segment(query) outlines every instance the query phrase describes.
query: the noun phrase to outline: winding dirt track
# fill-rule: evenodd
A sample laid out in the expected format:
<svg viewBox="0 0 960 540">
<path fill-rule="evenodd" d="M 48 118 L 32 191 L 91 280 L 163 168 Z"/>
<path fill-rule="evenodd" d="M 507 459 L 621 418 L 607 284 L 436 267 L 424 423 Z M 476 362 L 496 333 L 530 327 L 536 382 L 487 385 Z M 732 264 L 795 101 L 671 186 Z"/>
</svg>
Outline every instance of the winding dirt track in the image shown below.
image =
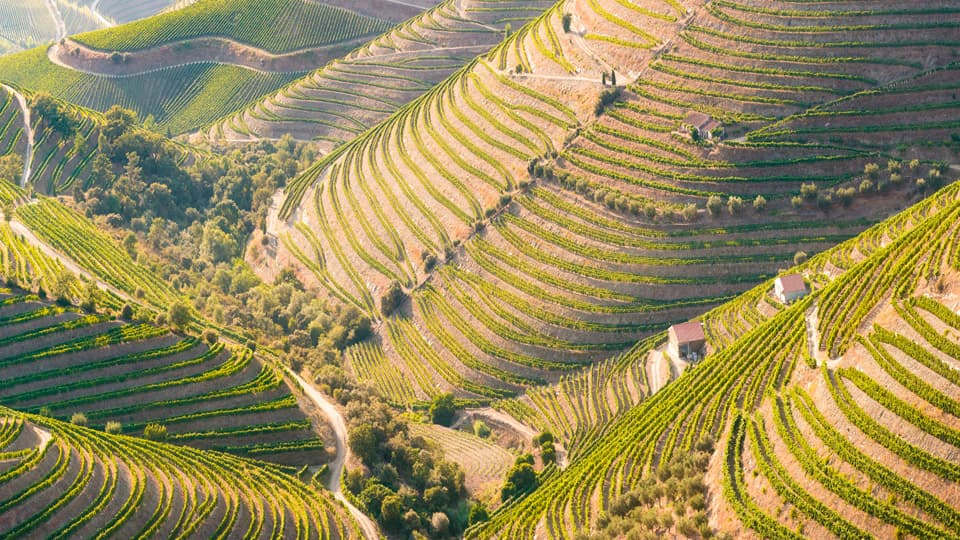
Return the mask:
<svg viewBox="0 0 960 540">
<path fill-rule="evenodd" d="M 311 71 L 344 54 L 369 40 L 369 35 L 342 42 L 277 54 L 227 38 L 217 37 L 194 38 L 165 44 L 147 49 L 125 53 L 126 61 L 118 63 L 111 60 L 111 52 L 95 50 L 69 39 L 61 46 L 59 41 L 48 48 L 47 57 L 53 63 L 61 67 L 83 73 L 111 78 L 125 78 L 198 63 L 212 63 L 230 65 L 264 73 L 282 73 Z"/>
<path fill-rule="evenodd" d="M 327 417 L 336 437 L 336 458 L 329 463 L 329 478 L 327 487 L 334 495 L 336 499 L 342 502 L 357 521 L 364 535 L 367 540 L 377 540 L 381 537 L 377 526 L 372 520 L 356 507 L 343 495 L 341 487 L 341 476 L 344 464 L 351 454 L 347 440 L 347 433 L 346 422 L 334 403 L 329 400 L 309 383 L 297 374 L 287 369 L 288 374 L 296 380 L 305 393 Z"/>
</svg>

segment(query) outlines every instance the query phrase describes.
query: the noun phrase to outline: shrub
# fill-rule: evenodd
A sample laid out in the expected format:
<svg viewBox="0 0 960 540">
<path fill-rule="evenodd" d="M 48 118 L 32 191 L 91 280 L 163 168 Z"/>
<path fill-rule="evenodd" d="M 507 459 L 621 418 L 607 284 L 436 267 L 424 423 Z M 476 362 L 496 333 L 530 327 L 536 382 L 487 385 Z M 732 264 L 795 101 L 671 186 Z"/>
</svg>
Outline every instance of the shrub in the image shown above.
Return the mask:
<svg viewBox="0 0 960 540">
<path fill-rule="evenodd" d="M 485 506 L 482 502 L 476 502 L 471 506 L 468 519 L 468 524 L 473 525 L 477 523 L 481 523 L 489 520 L 489 514 Z"/>
<path fill-rule="evenodd" d="M 150 423 L 145 426 L 143 434 L 146 439 L 154 441 L 161 441 L 166 440 L 168 434 L 166 426 L 158 423 Z"/>
<path fill-rule="evenodd" d="M 757 195 L 753 202 L 753 207 L 756 212 L 761 212 L 765 209 L 767 204 L 767 200 L 761 195 Z"/>
<path fill-rule="evenodd" d="M 122 433 L 122 426 L 120 422 L 112 421 L 108 421 L 105 426 L 104 431 L 109 434 L 114 434 L 114 435 Z"/>
<path fill-rule="evenodd" d="M 439 425 L 448 426 L 452 423 L 453 418 L 456 412 L 456 407 L 453 394 L 449 393 L 444 393 L 434 398 L 431 403 L 429 410 L 429 414 L 432 422 Z"/>
<path fill-rule="evenodd" d="M 88 426 L 88 418 L 84 413 L 80 412 L 75 412 L 71 417 L 70 423 L 75 425 L 82 426 Z"/>
<path fill-rule="evenodd" d="M 620 96 L 620 90 L 616 88 L 602 91 L 599 97 L 594 110 L 596 116 L 600 116 L 608 106 L 612 105 Z M 611 83 L 615 85 L 615 82 Z"/>
<path fill-rule="evenodd" d="M 533 467 L 530 463 L 523 462 L 515 465 L 508 471 L 503 487 L 501 489 L 501 499 L 505 501 L 511 498 L 522 495 L 534 489 L 538 484 L 538 479 L 537 474 Z"/>
<path fill-rule="evenodd" d="M 388 316 L 392 313 L 402 304 L 405 299 L 405 294 L 399 281 L 393 280 L 386 290 L 381 296 L 380 300 L 381 312 L 384 316 Z"/>
<path fill-rule="evenodd" d="M 722 199 L 717 195 L 711 195 L 708 199 L 706 205 L 708 212 L 713 216 L 717 216 L 720 212 L 723 205 Z"/>
<path fill-rule="evenodd" d="M 839 200 L 844 207 L 848 207 L 852 202 L 856 193 L 855 189 L 851 187 L 845 188 L 839 188 L 836 193 Z"/>
<path fill-rule="evenodd" d="M 483 438 L 489 437 L 491 433 L 491 429 L 481 420 L 476 420 L 473 425 L 473 431 L 476 436 Z"/>
<path fill-rule="evenodd" d="M 218 333 L 212 329 L 208 328 L 203 331 L 202 338 L 208 345 L 212 346 L 218 341 L 219 337 Z"/>
<path fill-rule="evenodd" d="M 547 441 L 541 445 L 541 457 L 544 464 L 552 463 L 556 463 L 556 450 L 555 445 L 553 441 Z"/>
<path fill-rule="evenodd" d="M 656 206 L 652 203 L 647 203 L 649 204 L 644 205 L 643 210 L 645 216 L 651 221 L 655 219 L 657 214 L 657 210 Z"/>
<path fill-rule="evenodd" d="M 743 209 L 744 203 L 742 198 L 737 196 L 732 196 L 728 198 L 727 204 L 728 212 L 732 215 L 737 215 L 741 213 Z"/>
<path fill-rule="evenodd" d="M 180 301 L 171 304 L 168 309 L 168 320 L 170 324 L 176 328 L 181 329 L 189 323 L 191 319 L 190 307 L 185 302 Z"/>
</svg>

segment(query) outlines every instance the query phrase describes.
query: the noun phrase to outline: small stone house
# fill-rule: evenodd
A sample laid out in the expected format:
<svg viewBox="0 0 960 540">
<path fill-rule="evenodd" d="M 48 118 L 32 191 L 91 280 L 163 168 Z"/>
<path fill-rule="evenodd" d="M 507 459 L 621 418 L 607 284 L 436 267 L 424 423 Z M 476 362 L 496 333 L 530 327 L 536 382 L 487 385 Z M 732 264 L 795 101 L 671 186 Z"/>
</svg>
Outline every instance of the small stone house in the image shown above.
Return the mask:
<svg viewBox="0 0 960 540">
<path fill-rule="evenodd" d="M 710 116 L 702 112 L 690 111 L 686 116 L 681 125 L 686 133 L 694 133 L 702 140 L 706 140 L 710 141 L 723 134 L 723 128 L 721 123 Z"/>
<path fill-rule="evenodd" d="M 774 293 L 777 299 L 784 304 L 789 304 L 807 295 L 808 294 L 807 287 L 802 275 L 798 274 L 788 274 L 779 277 L 775 280 Z"/>
<path fill-rule="evenodd" d="M 668 345 L 668 351 L 674 358 L 695 361 L 702 359 L 705 354 L 706 340 L 702 325 L 699 321 L 692 321 L 671 326 L 668 331 L 669 340 Z"/>
</svg>

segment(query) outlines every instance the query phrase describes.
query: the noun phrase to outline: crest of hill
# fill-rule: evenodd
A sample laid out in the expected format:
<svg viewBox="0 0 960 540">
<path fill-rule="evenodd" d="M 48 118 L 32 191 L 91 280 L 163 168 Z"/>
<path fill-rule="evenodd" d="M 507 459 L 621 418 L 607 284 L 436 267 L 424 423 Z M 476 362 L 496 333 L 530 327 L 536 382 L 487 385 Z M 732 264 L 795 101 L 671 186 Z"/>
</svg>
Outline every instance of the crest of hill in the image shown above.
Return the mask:
<svg viewBox="0 0 960 540">
<path fill-rule="evenodd" d="M 0 80 L 30 91 L 43 91 L 85 107 L 104 111 L 116 103 L 136 111 L 144 120 L 151 114 L 161 130 L 174 135 L 189 131 L 236 110 L 267 93 L 301 77 L 307 71 L 358 46 L 366 40 L 389 29 L 394 23 L 323 4 L 302 0 L 277 0 L 263 3 L 243 0 L 203 0 L 187 7 L 131 23 L 73 37 L 44 49 L 39 48 L 0 59 Z"/>
<path fill-rule="evenodd" d="M 268 96 L 214 123 L 207 134 L 214 140 L 248 140 L 260 138 L 272 139 L 288 133 L 301 140 L 314 140 L 325 152 L 349 141 L 388 116 L 403 105 L 415 99 L 481 54 L 498 44 L 503 38 L 502 31 L 509 25 L 517 26 L 539 15 L 553 3 L 541 0 L 456 1 L 447 0 L 423 12 L 350 53 L 295 81 Z"/>
<path fill-rule="evenodd" d="M 757 320 L 728 342 L 711 338 L 712 351 L 707 359 L 636 407 L 627 410 L 588 442 L 566 470 L 552 475 L 533 494 L 504 506 L 489 522 L 469 530 L 466 538 L 504 538 L 561 537 L 605 527 L 614 505 L 635 505 L 644 481 L 675 456 L 696 449 L 703 440 L 717 441 L 705 478 L 711 503 L 697 513 L 678 516 L 673 524 L 651 526 L 654 534 L 674 534 L 699 520 L 739 537 L 785 538 L 886 535 L 901 531 L 919 537 L 951 538 L 959 532 L 956 455 L 960 448 L 957 401 L 960 354 L 960 247 L 957 215 L 960 210 L 960 189 L 954 185 L 855 238 L 814 258 L 798 269 L 816 285 L 809 297 Z M 772 295 L 772 281 L 702 317 L 706 328 L 729 324 L 731 315 L 751 309 L 757 298 Z M 788 504 L 796 511 L 781 511 Z"/>
<path fill-rule="evenodd" d="M 842 9 L 805 8 L 792 2 L 625 2 L 596 0 L 557 3 L 501 44 L 330 155 L 288 185 L 284 199 L 271 217 L 266 240 L 256 238 L 248 258 L 267 279 L 289 264 L 330 297 L 383 319 L 377 335 L 352 368 L 356 375 L 390 390 L 393 402 L 410 404 L 446 391 L 480 402 L 515 396 L 626 352 L 639 340 L 717 305 L 788 268 L 799 251 L 811 254 L 827 249 L 924 195 L 930 177 L 943 184 L 951 175 L 943 163 L 955 146 L 947 125 L 960 111 L 948 91 L 930 92 L 926 77 L 951 76 L 958 11 L 948 6 L 923 4 L 900 13 L 869 3 Z M 765 128 L 787 118 L 882 94 L 895 94 L 901 103 L 923 95 L 937 114 L 916 118 L 915 131 L 900 131 L 892 122 L 869 129 L 872 140 L 759 140 Z M 694 140 L 682 122 L 692 110 L 721 122 L 727 135 L 717 141 Z M 759 305 L 741 315 L 748 324 L 767 308 Z M 406 388 L 386 383 L 399 368 Z M 620 86 L 610 87 L 612 69 Z"/>
</svg>

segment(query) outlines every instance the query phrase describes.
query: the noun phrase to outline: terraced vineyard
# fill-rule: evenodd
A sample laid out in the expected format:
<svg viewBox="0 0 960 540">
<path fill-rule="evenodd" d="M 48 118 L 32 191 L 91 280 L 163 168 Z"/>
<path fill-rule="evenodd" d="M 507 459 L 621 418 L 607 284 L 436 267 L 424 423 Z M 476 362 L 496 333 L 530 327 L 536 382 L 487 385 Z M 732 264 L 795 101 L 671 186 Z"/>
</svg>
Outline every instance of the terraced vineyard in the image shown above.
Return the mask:
<svg viewBox="0 0 960 540">
<path fill-rule="evenodd" d="M 140 21 L 118 27 L 76 36 L 75 40 L 92 48 L 107 51 L 132 51 L 199 37 L 222 37 L 245 43 L 276 54 L 382 33 L 391 26 L 388 22 L 320 3 L 296 0 L 200 0 L 189 6 Z"/>
<path fill-rule="evenodd" d="M 475 492 L 492 487 L 498 487 L 507 471 L 516 459 L 512 454 L 492 442 L 480 438 L 474 435 L 434 425 L 418 424 L 411 424 L 411 432 L 441 447 L 446 458 L 461 465 L 467 477 L 467 487 Z"/>
<path fill-rule="evenodd" d="M 772 140 L 762 134 L 781 119 L 851 103 L 897 88 L 906 103 L 916 95 L 946 116 L 958 112 L 948 90 L 928 90 L 952 61 L 953 9 L 935 6 L 913 9 L 903 25 L 883 25 L 884 10 L 869 6 L 840 10 L 803 9 L 790 2 L 764 4 L 647 2 L 643 4 L 599 1 L 556 4 L 494 49 L 334 152 L 289 185 L 271 229 L 280 248 L 274 266 L 299 263 L 301 275 L 336 299 L 379 316 L 378 298 L 395 282 L 410 295 L 410 303 L 382 324 L 378 344 L 384 358 L 355 370 L 368 380 L 386 379 L 377 369 L 400 369 L 409 388 L 384 388 L 395 401 L 425 400 L 445 389 L 480 402 L 515 396 L 627 351 L 633 344 L 674 322 L 689 319 L 791 266 L 796 252 L 817 253 L 857 233 L 904 204 L 908 187 L 946 154 L 942 133 L 923 130 L 896 149 L 860 141 Z M 727 138 L 713 143 L 693 140 L 683 125 L 689 112 L 706 113 L 721 122 Z M 594 110 L 611 68 L 629 82 L 618 100 Z M 737 324 L 750 329 L 758 312 L 777 310 L 760 300 Z M 733 326 L 707 329 L 718 342 L 738 333 Z M 935 28 L 928 41 L 916 42 L 913 31 Z M 562 30 L 564 13 L 571 14 L 571 32 Z M 920 167 L 910 170 L 905 163 L 915 157 Z M 884 197 L 880 191 L 893 187 L 898 194 Z M 631 401 L 643 395 L 634 386 Z"/>
<path fill-rule="evenodd" d="M 446 0 L 352 52 L 236 113 L 229 115 L 212 125 L 208 135 L 214 139 L 242 140 L 256 138 L 275 138 L 288 133 L 299 139 L 316 141 L 324 151 L 353 139 L 464 66 L 477 55 L 490 49 L 503 38 L 501 31 L 508 24 L 518 26 L 538 15 L 552 3 L 541 0 Z"/>
<path fill-rule="evenodd" d="M 819 288 L 805 299 L 759 322 L 730 344 L 717 346 L 710 356 L 667 387 L 625 413 L 587 446 L 564 472 L 552 476 L 530 496 L 493 515 L 491 521 L 468 532 L 467 538 L 531 538 L 536 530 L 551 538 L 569 538 L 574 532 L 588 530 L 600 512 L 678 452 L 689 450 L 703 438 L 720 441 L 706 480 L 716 495 L 709 511 L 723 531 L 769 538 L 894 536 L 897 531 L 918 537 L 945 538 L 957 535 L 956 457 L 960 444 L 956 436 L 957 363 L 960 359 L 956 288 L 960 282 L 960 247 L 957 216 L 960 211 L 960 186 L 951 186 L 916 207 L 817 257 L 801 268 Z M 757 295 L 770 295 L 770 283 L 704 317 L 705 323 L 755 301 Z M 846 262 L 847 270 L 837 275 L 822 273 L 823 269 Z"/>
<path fill-rule="evenodd" d="M 197 0 L 142 0 L 134 2 L 127 0 L 101 0 L 97 6 L 98 10 L 103 16 L 116 23 L 121 24 L 143 19 L 170 9 L 177 9 L 193 3 Z"/>
<path fill-rule="evenodd" d="M 78 35 L 49 49 L 38 48 L 0 59 L 0 81 L 33 91 L 43 90 L 63 100 L 103 112 L 115 103 L 137 111 L 143 120 L 152 114 L 160 130 L 174 134 L 187 133 L 246 106 L 264 95 L 298 79 L 315 66 L 352 49 L 363 40 L 389 29 L 392 23 L 306 0 L 278 0 L 268 3 L 240 0 L 204 0 L 188 7 L 137 22 Z M 80 44 L 109 52 L 97 56 L 96 51 L 80 52 Z M 222 38 L 238 42 L 234 46 L 215 41 Z M 296 26 L 298 33 L 288 31 Z M 297 21 L 313 21 L 303 25 Z"/>
<path fill-rule="evenodd" d="M 39 416 L 23 414 L 4 408 L 0 425 L 4 471 L 0 479 L 4 498 L 0 505 L 0 533 L 7 537 L 61 537 L 72 535 L 87 537 L 113 533 L 124 537 L 145 536 L 253 537 L 352 538 L 359 534 L 341 508 L 316 489 L 300 482 L 282 467 L 130 437 L 112 435 Z"/>
<path fill-rule="evenodd" d="M 171 334 L 168 330 L 141 323 L 126 323 L 93 314 L 40 302 L 36 295 L 7 291 L 0 300 L 0 377 L 4 382 L 0 395 L 0 404 L 23 412 L 41 413 L 66 421 L 81 412 L 91 427 L 100 428 L 117 421 L 124 434 L 141 435 L 149 424 L 164 425 L 169 442 L 284 463 L 319 463 L 324 461 L 323 444 L 277 369 L 254 358 L 250 351 Z"/>
<path fill-rule="evenodd" d="M 54 41 L 57 36 L 57 20 L 49 5 L 55 8 L 67 34 L 79 33 L 102 28 L 103 24 L 84 3 L 71 0 L 52 0 L 48 3 L 44 0 L 2 0 L 0 4 L 0 55 L 31 48 Z"/>
</svg>

